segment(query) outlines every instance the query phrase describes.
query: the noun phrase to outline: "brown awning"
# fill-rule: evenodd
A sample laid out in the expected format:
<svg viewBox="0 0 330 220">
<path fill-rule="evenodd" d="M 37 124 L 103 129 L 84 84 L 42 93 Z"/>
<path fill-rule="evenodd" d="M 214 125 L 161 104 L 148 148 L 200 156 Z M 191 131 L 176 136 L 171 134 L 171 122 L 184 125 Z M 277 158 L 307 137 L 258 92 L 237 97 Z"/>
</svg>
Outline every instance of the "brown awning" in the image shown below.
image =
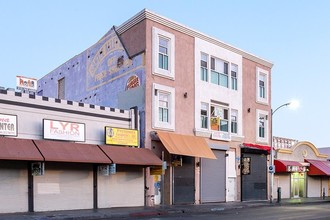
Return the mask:
<svg viewBox="0 0 330 220">
<path fill-rule="evenodd" d="M 38 140 L 34 140 L 36 145 L 44 157 L 45 161 L 60 162 L 68 162 L 89 163 L 108 164 L 113 163 L 100 149 L 97 145 L 87 144 L 81 144 L 70 142 L 58 141 Z"/>
<path fill-rule="evenodd" d="M 43 161 L 44 159 L 34 144 L 32 140 L 26 139 L 12 138 L 0 137 L 0 159 L 5 160 L 15 160 L 36 161 Z"/>
<path fill-rule="evenodd" d="M 168 151 L 168 152 L 172 154 L 189 156 L 207 158 L 212 159 L 216 159 L 216 157 L 212 151 L 209 147 L 204 138 L 195 136 L 176 134 L 175 133 L 163 132 L 157 131 L 157 134 L 163 144 Z"/>
<path fill-rule="evenodd" d="M 330 161 L 325 161 L 315 160 L 305 159 L 306 162 L 310 163 L 309 172 L 308 170 L 308 175 L 313 175 L 326 176 L 330 176 Z"/>
<path fill-rule="evenodd" d="M 150 166 L 154 165 L 156 166 L 160 166 L 163 164 L 162 163 L 161 159 L 156 156 L 151 150 L 144 148 L 119 147 L 112 146 L 108 145 L 100 145 L 99 147 L 103 150 L 106 155 L 113 161 L 113 163 L 119 164 L 132 165 L 137 165 Z"/>
</svg>

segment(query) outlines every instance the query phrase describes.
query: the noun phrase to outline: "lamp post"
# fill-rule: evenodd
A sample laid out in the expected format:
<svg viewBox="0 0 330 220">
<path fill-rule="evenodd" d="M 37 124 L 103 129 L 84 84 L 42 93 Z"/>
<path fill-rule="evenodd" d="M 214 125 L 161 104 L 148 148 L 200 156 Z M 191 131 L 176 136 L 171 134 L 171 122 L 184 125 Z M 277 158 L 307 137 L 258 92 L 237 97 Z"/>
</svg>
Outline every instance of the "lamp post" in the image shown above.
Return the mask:
<svg viewBox="0 0 330 220">
<path fill-rule="evenodd" d="M 292 101 L 281 105 L 274 110 L 272 108 L 271 113 L 271 141 L 270 158 L 270 166 L 274 168 L 274 157 L 273 140 L 273 116 L 277 110 L 278 110 L 283 107 L 288 106 L 292 106 L 292 108 L 296 108 L 299 106 L 299 102 L 297 101 Z M 270 173 L 270 203 L 274 202 L 273 201 L 273 195 L 274 177 L 275 169 L 271 172 Z"/>
</svg>

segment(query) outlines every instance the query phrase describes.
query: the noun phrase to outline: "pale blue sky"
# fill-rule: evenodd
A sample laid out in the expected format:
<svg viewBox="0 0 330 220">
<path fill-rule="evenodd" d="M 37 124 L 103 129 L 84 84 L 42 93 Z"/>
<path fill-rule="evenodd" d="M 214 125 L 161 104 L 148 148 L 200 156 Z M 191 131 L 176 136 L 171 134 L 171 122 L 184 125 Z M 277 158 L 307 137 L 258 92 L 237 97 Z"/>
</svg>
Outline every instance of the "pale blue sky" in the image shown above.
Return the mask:
<svg viewBox="0 0 330 220">
<path fill-rule="evenodd" d="M 317 147 L 330 147 L 328 143 L 330 116 L 330 101 L 329 97 L 330 91 L 330 73 L 327 67 L 330 62 L 330 1 L 324 0 L 276 0 L 272 1 L 262 0 L 162 0 L 122 0 L 118 1 L 108 0 L 95 0 L 91 1 L 81 0 L 30 0 L 0 0 L 0 24 L 1 32 L 0 49 L 1 71 L 0 86 L 15 88 L 15 75 L 22 75 L 28 77 L 40 78 L 70 58 L 78 54 L 96 42 L 114 25 L 119 25 L 140 11 L 145 8 L 163 16 L 267 60 L 274 64 L 272 71 L 272 104 L 274 108 L 293 99 L 300 99 L 300 109 L 293 111 L 288 108 L 281 109 L 274 114 L 274 135 L 311 142 Z"/>
</svg>

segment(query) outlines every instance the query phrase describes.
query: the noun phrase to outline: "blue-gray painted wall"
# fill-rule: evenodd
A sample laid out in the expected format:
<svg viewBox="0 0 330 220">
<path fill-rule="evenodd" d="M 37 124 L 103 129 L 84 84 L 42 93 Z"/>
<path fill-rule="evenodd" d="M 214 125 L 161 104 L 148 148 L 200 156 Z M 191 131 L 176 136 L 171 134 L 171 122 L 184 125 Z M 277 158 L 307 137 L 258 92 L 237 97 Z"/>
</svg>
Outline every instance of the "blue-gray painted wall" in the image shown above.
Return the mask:
<svg viewBox="0 0 330 220">
<path fill-rule="evenodd" d="M 65 99 L 68 100 L 103 106 L 126 109 L 137 106 L 140 112 L 140 131 L 141 147 L 144 147 L 145 128 L 144 130 L 145 118 L 145 77 L 144 54 L 142 53 L 131 58 L 129 58 L 124 46 L 115 31 L 112 28 L 104 37 L 95 44 L 86 50 L 72 58 L 43 77 L 38 82 L 38 88 L 37 93 L 42 96 L 58 98 L 58 80 L 65 78 Z M 140 86 L 129 90 L 125 90 L 129 78 L 134 75 L 138 77 Z"/>
</svg>

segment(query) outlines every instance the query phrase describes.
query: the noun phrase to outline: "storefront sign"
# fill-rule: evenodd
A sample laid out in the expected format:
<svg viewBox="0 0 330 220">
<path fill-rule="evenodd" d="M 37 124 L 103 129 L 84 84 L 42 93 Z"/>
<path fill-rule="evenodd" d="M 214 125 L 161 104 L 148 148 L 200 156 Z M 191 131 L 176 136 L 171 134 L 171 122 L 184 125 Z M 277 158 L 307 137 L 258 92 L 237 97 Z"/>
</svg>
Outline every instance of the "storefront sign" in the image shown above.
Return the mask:
<svg viewBox="0 0 330 220">
<path fill-rule="evenodd" d="M 17 89 L 22 90 L 36 91 L 37 89 L 37 79 L 31 78 L 20 76 L 16 76 L 16 85 Z"/>
<path fill-rule="evenodd" d="M 306 167 L 302 166 L 287 166 L 287 172 L 306 172 Z"/>
<path fill-rule="evenodd" d="M 84 142 L 85 140 L 85 124 L 81 123 L 70 122 L 64 121 L 50 120 L 44 119 L 43 121 L 44 139 L 61 140 L 73 141 L 77 141 Z"/>
<path fill-rule="evenodd" d="M 17 116 L 13 115 L 0 114 L 0 135 L 9 136 L 17 136 Z"/>
<path fill-rule="evenodd" d="M 105 143 L 107 144 L 114 145 L 133 146 L 138 146 L 138 130 L 128 129 L 117 128 L 109 127 L 105 127 Z"/>
<path fill-rule="evenodd" d="M 218 140 L 229 141 L 231 140 L 229 133 L 225 132 L 217 131 L 212 131 L 211 138 L 212 139 Z"/>
</svg>

